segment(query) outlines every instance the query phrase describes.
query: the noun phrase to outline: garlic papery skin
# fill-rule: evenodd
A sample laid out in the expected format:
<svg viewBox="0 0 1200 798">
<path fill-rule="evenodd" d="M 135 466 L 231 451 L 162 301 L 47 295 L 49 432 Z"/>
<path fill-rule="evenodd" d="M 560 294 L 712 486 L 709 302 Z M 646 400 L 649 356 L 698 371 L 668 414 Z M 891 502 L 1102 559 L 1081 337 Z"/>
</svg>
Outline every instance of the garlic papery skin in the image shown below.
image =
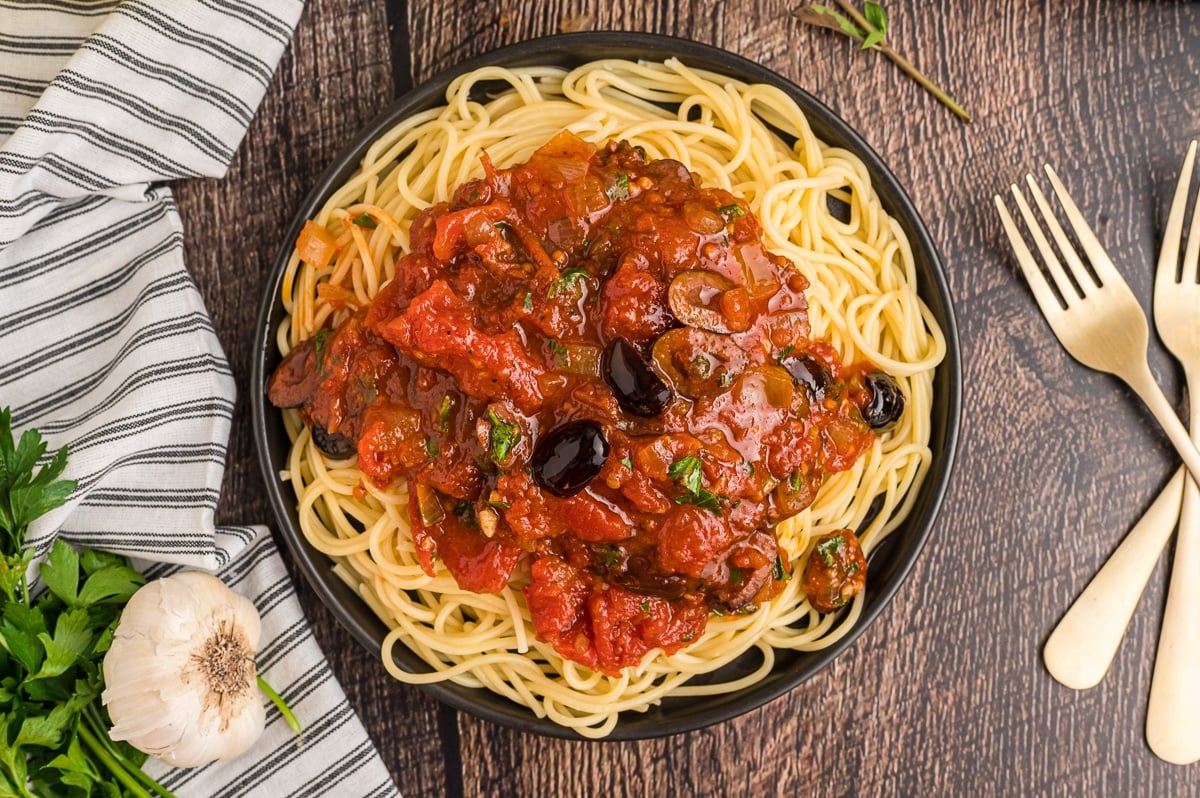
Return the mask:
<svg viewBox="0 0 1200 798">
<path fill-rule="evenodd" d="M 110 735 L 177 767 L 193 767 L 233 757 L 245 751 L 262 735 L 266 711 L 258 689 L 254 659 L 261 633 L 260 616 L 251 602 L 228 588 L 220 579 L 204 572 L 188 571 L 150 582 L 138 590 L 126 605 L 103 663 L 105 687 L 101 697 L 113 724 Z"/>
</svg>

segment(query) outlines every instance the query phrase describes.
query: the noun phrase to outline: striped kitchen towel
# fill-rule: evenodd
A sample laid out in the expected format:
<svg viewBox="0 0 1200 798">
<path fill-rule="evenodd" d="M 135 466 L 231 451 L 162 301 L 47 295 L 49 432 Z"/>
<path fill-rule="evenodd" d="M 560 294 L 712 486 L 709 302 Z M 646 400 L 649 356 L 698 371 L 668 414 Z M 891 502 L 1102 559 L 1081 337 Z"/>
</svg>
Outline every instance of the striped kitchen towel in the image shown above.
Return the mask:
<svg viewBox="0 0 1200 798">
<path fill-rule="evenodd" d="M 232 374 L 199 293 L 184 266 L 182 230 L 166 181 L 224 174 L 256 111 L 302 9 L 302 0 L 0 0 L 0 406 L 12 407 L 14 429 L 38 428 L 54 450 L 66 444 L 71 454 L 66 475 L 80 485 L 67 504 L 36 522 L 27 541 L 45 552 L 57 534 L 79 545 L 133 556 L 151 577 L 182 566 L 209 569 L 255 603 L 264 619 L 259 669 L 291 706 L 307 729 L 300 747 L 272 706 L 267 731 L 254 749 L 234 761 L 183 772 L 154 763 L 147 768 L 182 797 L 197 796 L 294 795 L 386 796 L 397 791 L 312 637 L 271 536 L 263 527 L 216 527 L 213 519 L 224 468 L 234 397 Z"/>
</svg>

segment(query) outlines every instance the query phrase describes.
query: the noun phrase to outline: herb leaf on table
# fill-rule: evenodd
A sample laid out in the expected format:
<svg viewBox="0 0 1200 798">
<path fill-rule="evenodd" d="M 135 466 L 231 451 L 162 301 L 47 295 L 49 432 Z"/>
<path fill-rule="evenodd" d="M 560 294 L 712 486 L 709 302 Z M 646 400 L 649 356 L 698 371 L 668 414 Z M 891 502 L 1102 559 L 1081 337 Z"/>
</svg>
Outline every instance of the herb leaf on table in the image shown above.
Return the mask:
<svg viewBox="0 0 1200 798">
<path fill-rule="evenodd" d="M 833 30 L 859 41 L 864 50 L 875 49 L 887 57 L 964 121 L 971 122 L 971 115 L 944 91 L 918 70 L 888 43 L 888 17 L 882 6 L 875 2 L 866 2 L 861 13 L 846 0 L 835 0 L 844 13 L 824 4 L 814 4 L 792 10 L 792 16 L 804 23 Z"/>
</svg>

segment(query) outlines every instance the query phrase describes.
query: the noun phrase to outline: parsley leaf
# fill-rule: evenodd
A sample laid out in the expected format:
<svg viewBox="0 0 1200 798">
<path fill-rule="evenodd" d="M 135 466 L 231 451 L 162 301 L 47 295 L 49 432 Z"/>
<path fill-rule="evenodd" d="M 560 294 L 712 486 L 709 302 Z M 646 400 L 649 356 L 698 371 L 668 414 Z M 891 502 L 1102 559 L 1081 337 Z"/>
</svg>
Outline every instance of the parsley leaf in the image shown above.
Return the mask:
<svg viewBox="0 0 1200 798">
<path fill-rule="evenodd" d="M 887 38 L 889 17 L 878 2 L 865 2 L 862 14 L 847 0 L 837 0 L 837 4 L 845 13 L 840 13 L 832 7 L 822 4 L 814 4 L 792 10 L 792 16 L 804 23 L 833 30 L 859 42 L 863 50 L 875 49 L 891 60 L 903 71 L 965 122 L 971 122 L 970 114 L 944 91 L 936 85 L 891 46 Z"/>
<path fill-rule="evenodd" d="M 502 464 L 508 457 L 513 447 L 520 439 L 520 428 L 516 423 L 504 420 L 498 416 L 494 410 L 489 409 L 488 414 L 492 425 L 489 438 L 490 452 L 492 459 L 498 464 Z"/>
<path fill-rule="evenodd" d="M 560 277 L 550 285 L 547 291 L 547 298 L 553 298 L 561 293 L 573 289 L 580 280 L 589 277 L 590 273 L 584 267 L 571 267 L 562 271 Z"/>
<path fill-rule="evenodd" d="M 722 497 L 703 487 L 701 483 L 702 473 L 700 459 L 692 454 L 674 462 L 668 469 L 667 475 L 676 481 L 688 492 L 673 499 L 678 504 L 693 504 L 709 511 L 718 516 L 722 514 L 721 503 Z"/>
<path fill-rule="evenodd" d="M 38 516 L 62 504 L 76 487 L 74 481 L 58 479 L 66 468 L 67 451 L 63 447 L 38 469 L 48 446 L 35 429 L 13 438 L 10 409 L 0 410 L 0 558 L 0 659 L 0 795 L 31 796 L 29 784 L 37 795 L 158 795 L 170 798 L 172 794 L 139 769 L 146 756 L 109 738 L 99 698 L 103 689 L 102 661 L 125 603 L 145 580 L 122 556 L 86 550 L 78 551 L 59 538 L 38 570 L 46 589 L 33 599 L 25 578 L 36 552 L 23 546 L 28 527 Z"/>
<path fill-rule="evenodd" d="M 678 481 L 685 489 L 694 494 L 700 490 L 701 482 L 701 461 L 695 455 L 690 455 L 674 462 L 669 468 L 667 473 L 669 477 Z"/>
<path fill-rule="evenodd" d="M 628 199 L 629 195 L 629 175 L 623 172 L 616 175 L 614 184 L 610 186 L 606 189 L 606 194 L 611 201 L 616 201 Z"/>
</svg>

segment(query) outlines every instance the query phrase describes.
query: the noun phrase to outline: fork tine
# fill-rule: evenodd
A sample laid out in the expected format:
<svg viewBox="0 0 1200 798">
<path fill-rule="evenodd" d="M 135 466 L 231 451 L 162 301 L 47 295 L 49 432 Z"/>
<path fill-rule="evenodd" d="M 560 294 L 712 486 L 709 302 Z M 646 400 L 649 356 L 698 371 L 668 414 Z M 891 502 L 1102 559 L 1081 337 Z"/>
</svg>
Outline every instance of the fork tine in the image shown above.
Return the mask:
<svg viewBox="0 0 1200 798">
<path fill-rule="evenodd" d="M 1188 234 L 1188 241 L 1186 253 L 1181 269 L 1181 281 L 1193 283 L 1200 282 L 1200 229 L 1200 195 L 1198 195 L 1194 204 L 1193 214 Z M 1195 156 L 1197 148 L 1197 141 L 1193 140 L 1189 150 L 1189 157 Z"/>
<path fill-rule="evenodd" d="M 1192 141 L 1188 149 L 1179 176 L 1172 203 L 1164 230 L 1161 250 L 1157 268 L 1156 283 L 1166 286 L 1176 282 L 1179 271 L 1179 253 L 1183 230 L 1183 224 L 1196 150 L 1196 142 Z M 1192 225 L 1192 233 L 1189 237 L 1188 257 L 1193 259 L 1194 272 L 1194 247 L 1200 229 L 1195 218 Z M 1200 202 L 1196 206 L 1200 210 Z M 1185 266 L 1184 273 L 1189 270 Z"/>
<path fill-rule="evenodd" d="M 1072 274 L 1080 292 L 1086 297 L 1096 289 L 1095 281 L 1085 267 L 1050 206 L 1048 201 L 1031 174 L 1026 174 L 1026 180 L 1032 195 L 1042 214 L 1045 223 L 1067 263 L 1068 269 Z M 1068 289 L 1063 287 L 1069 284 L 1060 264 L 1052 261 L 1047 263 L 1064 293 Z"/>
<path fill-rule="evenodd" d="M 1031 208 L 1017 186 L 1013 184 L 1011 191 L 1024 221 L 1042 257 L 1047 270 L 1052 278 L 1064 303 L 1069 307 L 1080 295 L 1067 279 L 1062 269 L 1061 263 L 1054 249 L 1046 238 Z"/>
<path fill-rule="evenodd" d="M 1046 164 L 1044 169 L 1071 225 L 1096 274 L 1104 285 L 1115 285 L 1124 284 L 1124 281 L 1096 236 L 1050 165 Z"/>
<path fill-rule="evenodd" d="M 1036 259 L 1025 243 L 1013 218 L 999 195 L 994 195 L 994 201 L 1019 265 L 1043 314 L 1050 320 L 1056 317 L 1062 312 L 1059 302 L 1053 291 L 1038 267 Z"/>
</svg>

